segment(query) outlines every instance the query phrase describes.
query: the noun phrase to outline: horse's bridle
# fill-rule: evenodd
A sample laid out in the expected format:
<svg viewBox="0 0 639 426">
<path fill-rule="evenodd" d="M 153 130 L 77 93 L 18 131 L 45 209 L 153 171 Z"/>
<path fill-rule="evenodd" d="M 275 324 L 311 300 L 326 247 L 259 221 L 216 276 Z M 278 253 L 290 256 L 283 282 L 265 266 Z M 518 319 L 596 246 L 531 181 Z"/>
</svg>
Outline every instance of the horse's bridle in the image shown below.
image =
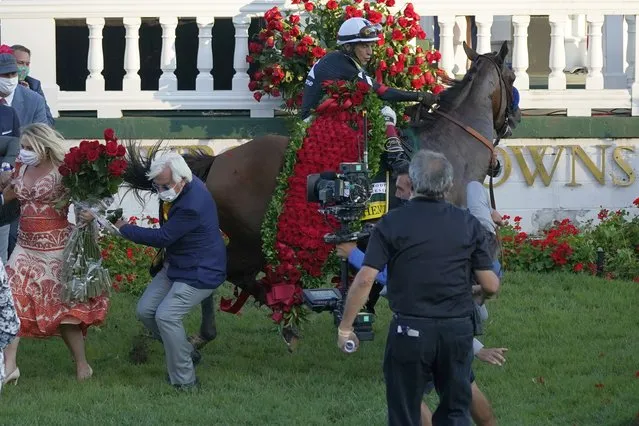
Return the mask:
<svg viewBox="0 0 639 426">
<path fill-rule="evenodd" d="M 476 139 L 484 144 L 491 152 L 491 161 L 494 150 L 502 137 L 509 136 L 511 132 L 509 122 L 513 100 L 513 96 L 512 91 L 508 92 L 508 87 L 504 79 L 502 70 L 498 63 L 491 57 L 485 54 L 477 56 L 476 61 L 482 58 L 489 60 L 495 67 L 499 76 L 500 92 L 500 100 L 497 117 L 500 117 L 504 102 L 504 94 L 506 97 L 506 106 L 503 113 L 504 121 L 502 125 L 498 129 L 494 126 L 497 136 L 496 141 L 491 141 L 473 128 L 463 123 L 459 120 L 446 113 L 434 107 L 433 112 L 445 118 L 465 131 Z M 493 186 L 493 177 L 491 174 L 489 185 L 491 203 L 493 208 L 496 208 Z M 495 117 L 493 113 L 493 122 L 495 122 Z"/>
<path fill-rule="evenodd" d="M 485 54 L 479 55 L 476 60 L 484 58 L 490 61 L 495 67 L 498 73 L 500 88 L 500 100 L 497 117 L 499 117 L 504 104 L 504 94 L 506 98 L 506 106 L 503 113 L 503 124 L 498 128 L 494 126 L 497 136 L 495 142 L 491 141 L 471 127 L 464 124 L 449 114 L 443 112 L 436 108 L 433 109 L 433 112 L 447 119 L 461 128 L 488 147 L 493 152 L 494 148 L 499 142 L 501 138 L 507 136 L 511 131 L 509 123 L 509 118 L 511 114 L 511 106 L 513 102 L 512 97 L 512 92 L 507 91 L 507 85 L 504 79 L 502 69 L 493 58 Z M 495 116 L 492 120 L 495 121 Z"/>
</svg>

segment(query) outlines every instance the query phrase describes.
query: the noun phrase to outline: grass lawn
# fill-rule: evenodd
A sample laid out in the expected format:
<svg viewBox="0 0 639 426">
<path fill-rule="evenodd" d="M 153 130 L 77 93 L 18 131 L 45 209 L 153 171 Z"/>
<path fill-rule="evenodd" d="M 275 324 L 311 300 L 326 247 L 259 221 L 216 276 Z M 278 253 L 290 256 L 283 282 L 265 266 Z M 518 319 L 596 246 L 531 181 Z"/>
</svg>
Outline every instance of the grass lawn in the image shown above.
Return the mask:
<svg viewBox="0 0 639 426">
<path fill-rule="evenodd" d="M 23 375 L 18 386 L 6 386 L 0 400 L 0 425 L 139 425 L 143 424 L 200 425 L 385 425 L 385 401 L 381 365 L 389 314 L 385 301 L 380 302 L 375 341 L 365 343 L 358 353 L 348 356 L 337 351 L 332 319 L 328 314 L 312 315 L 297 353 L 289 355 L 266 315 L 266 310 L 247 306 L 241 316 L 218 314 L 218 339 L 203 350 L 204 359 L 198 368 L 203 390 L 197 394 L 177 394 L 164 382 L 165 372 L 162 347 L 154 342 L 149 362 L 139 367 L 127 362 L 131 339 L 141 328 L 134 318 L 135 298 L 118 293 L 113 299 L 108 323 L 102 329 L 93 329 L 88 336 L 88 355 L 95 372 L 93 380 L 80 384 L 74 381 L 74 366 L 61 340 L 22 341 L 18 361 Z M 500 297 L 489 302 L 490 319 L 482 339 L 487 346 L 504 346 L 510 349 L 505 367 L 475 364 L 478 383 L 491 400 L 501 425 L 631 425 L 639 411 L 639 283 L 607 281 L 580 275 L 541 275 L 508 273 Z M 188 318 L 188 330 L 195 330 L 199 320 L 199 312 Z M 437 398 L 431 395 L 429 402 L 433 405 Z"/>
</svg>

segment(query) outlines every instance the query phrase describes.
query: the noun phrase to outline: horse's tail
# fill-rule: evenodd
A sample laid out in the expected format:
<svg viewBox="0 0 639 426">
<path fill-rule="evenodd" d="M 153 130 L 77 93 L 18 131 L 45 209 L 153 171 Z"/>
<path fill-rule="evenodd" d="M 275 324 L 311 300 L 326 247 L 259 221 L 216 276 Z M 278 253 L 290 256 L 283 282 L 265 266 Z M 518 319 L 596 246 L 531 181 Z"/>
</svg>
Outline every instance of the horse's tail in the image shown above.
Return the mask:
<svg viewBox="0 0 639 426">
<path fill-rule="evenodd" d="M 147 149 L 147 153 L 143 153 L 140 144 L 129 140 L 126 144 L 128 156 L 128 165 L 127 169 L 123 175 L 123 179 L 126 186 L 137 194 L 141 191 L 149 191 L 153 189 L 150 181 L 147 176 L 154 153 L 161 150 L 163 141 L 159 141 Z M 196 176 L 205 182 L 210 169 L 215 159 L 215 156 L 209 155 L 202 150 L 198 150 L 183 156 L 189 167 Z"/>
<path fill-rule="evenodd" d="M 128 166 L 125 172 L 122 176 L 126 186 L 135 191 L 149 191 L 153 188 L 147 176 L 150 166 L 152 155 L 148 155 L 141 153 L 142 149 L 140 144 L 129 140 L 126 143 L 128 158 Z M 163 141 L 159 141 L 151 147 L 148 152 L 152 153 L 160 149 Z"/>
<path fill-rule="evenodd" d="M 195 151 L 188 154 L 184 154 L 183 157 L 194 175 L 201 179 L 204 182 L 206 182 L 209 172 L 216 157 L 212 155 L 207 154 L 202 150 L 200 149 Z"/>
</svg>

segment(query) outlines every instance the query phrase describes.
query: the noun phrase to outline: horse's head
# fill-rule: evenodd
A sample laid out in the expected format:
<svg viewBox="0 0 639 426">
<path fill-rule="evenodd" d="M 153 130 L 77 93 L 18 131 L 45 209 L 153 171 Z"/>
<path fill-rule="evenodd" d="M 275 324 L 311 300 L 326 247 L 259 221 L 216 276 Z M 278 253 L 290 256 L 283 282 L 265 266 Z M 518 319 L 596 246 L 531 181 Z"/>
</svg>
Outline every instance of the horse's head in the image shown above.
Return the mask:
<svg viewBox="0 0 639 426">
<path fill-rule="evenodd" d="M 479 54 L 464 42 L 463 47 L 466 54 L 471 63 L 468 73 L 472 75 L 476 75 L 482 79 L 487 79 L 494 82 L 494 89 L 491 95 L 493 110 L 493 118 L 494 128 L 497 134 L 498 138 L 508 138 L 521 119 L 521 114 L 518 105 L 519 97 L 518 93 L 514 87 L 515 75 L 511 69 L 506 65 L 505 60 L 508 53 L 508 43 L 504 41 L 499 52 L 495 52 L 484 54 Z"/>
</svg>

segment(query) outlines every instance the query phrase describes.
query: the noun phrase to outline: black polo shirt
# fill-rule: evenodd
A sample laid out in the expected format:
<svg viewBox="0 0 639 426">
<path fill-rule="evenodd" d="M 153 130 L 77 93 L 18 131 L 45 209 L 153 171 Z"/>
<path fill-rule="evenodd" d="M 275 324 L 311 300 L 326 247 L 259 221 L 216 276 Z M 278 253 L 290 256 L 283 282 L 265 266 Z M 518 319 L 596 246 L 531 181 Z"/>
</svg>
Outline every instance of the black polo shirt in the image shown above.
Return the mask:
<svg viewBox="0 0 639 426">
<path fill-rule="evenodd" d="M 492 270 L 492 262 L 488 246 L 480 222 L 466 210 L 461 209 L 447 202 L 418 197 L 412 199 L 406 206 L 389 212 L 379 221 L 371 235 L 363 264 L 379 270 L 383 269 L 384 265 L 388 265 L 387 296 L 392 312 L 406 315 L 437 318 L 452 318 L 470 316 L 473 310 L 471 283 L 472 270 Z"/>
</svg>

